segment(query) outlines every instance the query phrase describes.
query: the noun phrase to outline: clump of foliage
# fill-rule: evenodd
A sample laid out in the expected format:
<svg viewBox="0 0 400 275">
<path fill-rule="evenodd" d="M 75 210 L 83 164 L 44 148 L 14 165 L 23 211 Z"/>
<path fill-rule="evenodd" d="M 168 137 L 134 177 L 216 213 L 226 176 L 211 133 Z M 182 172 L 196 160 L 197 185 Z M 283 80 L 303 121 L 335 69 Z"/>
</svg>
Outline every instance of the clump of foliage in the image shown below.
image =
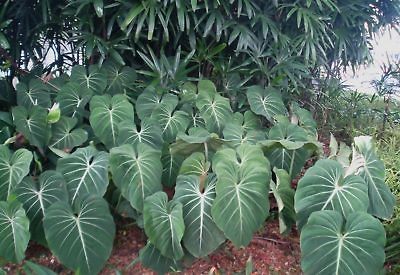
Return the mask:
<svg viewBox="0 0 400 275">
<path fill-rule="evenodd" d="M 186 58 L 191 59 L 197 77 L 212 78 L 229 92 L 236 92 L 243 83 L 250 80 L 264 84 L 279 84 L 294 93 L 308 92 L 312 78 L 318 78 L 325 72 L 329 77 L 338 75 L 339 71 L 349 66 L 355 67 L 370 60 L 370 42 L 378 31 L 389 26 L 395 27 L 399 20 L 399 0 L 371 0 L 343 1 L 321 0 L 316 1 L 304 0 L 299 1 L 283 0 L 269 2 L 261 0 L 147 1 L 134 2 L 126 0 L 115 1 L 109 0 L 44 0 L 36 1 L 24 0 L 16 1 L 6 0 L 0 11 L 0 57 L 15 75 L 28 67 L 29 63 L 39 64 L 52 54 L 56 57 L 45 67 L 46 71 L 60 71 L 84 60 L 90 63 L 101 63 L 107 58 L 123 65 L 139 66 L 150 65 L 152 75 L 177 80 L 176 72 L 156 63 L 165 63 L 165 57 L 175 56 L 178 51 Z M 155 55 L 161 59 L 154 63 Z"/>
<path fill-rule="evenodd" d="M 384 261 L 384 229 L 376 218 L 387 219 L 393 214 L 394 198 L 384 181 L 384 168 L 369 137 L 355 138 L 352 150 L 332 139 L 330 156 L 315 163 L 299 182 L 297 191 L 290 184 L 310 157 L 321 154 L 313 115 L 304 108 L 315 97 L 315 80 L 324 75 L 328 81 L 346 67 L 355 67 L 369 60 L 369 41 L 377 31 L 399 21 L 399 1 L 271 1 L 252 0 L 186 1 L 103 1 L 7 0 L 0 10 L 0 57 L 7 81 L 0 81 L 0 211 L 1 257 L 20 263 L 30 238 L 48 246 L 65 266 L 82 274 L 98 273 L 110 255 L 115 231 L 113 216 L 118 213 L 133 218 L 148 236 L 148 244 L 139 252 L 142 263 L 161 273 L 181 269 L 184 256 L 205 257 L 228 239 L 236 246 L 246 246 L 269 214 L 269 195 L 271 191 L 278 204 L 281 233 L 286 233 L 296 223 L 301 232 L 302 268 L 306 274 L 325 272 L 340 274 L 366 273 L 377 274 Z M 324 245 L 323 258 L 316 254 L 315 238 Z M 54 51 L 55 61 L 41 68 L 50 51 Z M 15 75 L 21 80 L 14 90 L 10 83 Z M 58 78 L 42 78 L 43 71 Z M 169 197 L 164 189 L 173 190 Z M 27 264 L 26 269 L 38 267 Z M 28 72 L 31 63 L 35 68 Z"/>
<path fill-rule="evenodd" d="M 395 200 L 384 180 L 384 165 L 377 156 L 370 137 L 355 138 L 352 154 L 344 144 L 339 144 L 332 137 L 330 158 L 317 161 L 299 181 L 297 190 L 292 189 L 290 181 L 297 176 L 308 159 L 320 151 L 314 120 L 308 111 L 291 102 L 290 112 L 282 99 L 281 90 L 268 86 L 249 86 L 241 105 L 247 108 L 233 108 L 232 100 L 218 92 L 212 81 L 187 82 L 173 92 L 148 88 L 137 93 L 135 69 L 107 62 L 102 68 L 74 66 L 70 76 L 63 75 L 46 83 L 32 76 L 24 78 L 16 87 L 17 106 L 10 104 L 1 115 L 4 133 L 11 133 L 1 140 L 0 155 L 0 199 L 2 243 L 0 255 L 8 261 L 21 262 L 30 238 L 48 246 L 54 255 L 67 267 L 83 274 L 94 274 L 101 270 L 110 254 L 115 233 L 115 226 L 112 214 L 121 213 L 135 219 L 147 235 L 148 243 L 140 252 L 141 263 L 161 273 L 181 269 L 184 254 L 204 258 L 228 239 L 236 246 L 246 246 L 269 215 L 269 195 L 270 189 L 279 205 L 280 231 L 285 234 L 296 222 L 301 232 L 302 268 L 307 275 L 324 271 L 342 274 L 361 272 L 374 274 L 381 269 L 385 258 L 384 250 L 385 238 L 383 226 L 375 217 L 386 219 L 391 217 Z M 173 189 L 173 196 L 168 197 L 165 188 Z M 322 243 L 324 253 L 315 254 Z"/>
</svg>

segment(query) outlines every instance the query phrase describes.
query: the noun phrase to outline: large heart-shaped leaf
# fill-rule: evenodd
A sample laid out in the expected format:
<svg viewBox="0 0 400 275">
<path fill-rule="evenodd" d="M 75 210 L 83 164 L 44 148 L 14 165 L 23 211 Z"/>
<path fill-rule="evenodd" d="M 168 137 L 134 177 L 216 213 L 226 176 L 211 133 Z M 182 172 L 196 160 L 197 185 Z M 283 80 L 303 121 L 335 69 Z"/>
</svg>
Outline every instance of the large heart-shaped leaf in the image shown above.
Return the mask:
<svg viewBox="0 0 400 275">
<path fill-rule="evenodd" d="M 215 87 L 210 88 L 210 87 L 205 88 L 204 82 L 200 81 L 198 87 L 199 91 L 199 95 L 196 101 L 196 106 L 198 109 L 202 118 L 204 119 L 206 125 L 206 129 L 210 132 L 221 134 L 223 129 L 225 125 L 233 116 L 230 104 L 229 99 L 223 97 L 215 91 Z M 212 82 L 206 81 L 212 84 L 213 87 Z"/>
<path fill-rule="evenodd" d="M 317 134 L 317 124 L 313 117 L 312 113 L 309 111 L 303 108 L 299 107 L 299 106 L 296 102 L 292 102 L 291 106 L 291 110 L 293 113 L 293 117 L 297 122 L 297 124 L 303 128 L 312 136 L 316 136 Z"/>
<path fill-rule="evenodd" d="M 12 109 L 12 113 L 15 126 L 16 124 L 17 131 L 21 132 L 29 141 L 30 144 L 41 148 L 48 144 L 51 134 L 50 127 L 47 121 L 47 110 L 41 107 L 37 106 L 31 107 L 29 111 L 25 108 L 21 106 L 17 106 Z"/>
<path fill-rule="evenodd" d="M 385 232 L 381 223 L 376 219 L 366 213 L 359 212 L 355 212 L 349 215 L 346 223 L 341 213 L 334 211 L 327 210 L 315 212 L 311 215 L 307 223 L 302 230 L 300 240 L 302 254 L 301 267 L 305 275 L 324 274 L 379 274 L 382 269 L 385 258 L 384 248 L 385 242 Z"/>
<path fill-rule="evenodd" d="M 264 142 L 260 142 L 267 157 L 271 162 L 272 165 L 280 169 L 286 170 L 293 179 L 299 172 L 300 172 L 311 153 L 316 151 L 319 147 L 316 141 L 309 141 L 306 131 L 300 127 L 287 121 L 282 121 L 270 129 L 268 137 L 270 139 Z"/>
<path fill-rule="evenodd" d="M 65 181 L 63 177 L 59 172 L 49 170 L 41 174 L 37 182 L 31 177 L 25 177 L 21 183 L 16 186 L 15 193 L 18 200 L 22 202 L 30 222 L 30 230 L 32 238 L 42 243 L 46 242 L 45 240 L 42 222 L 43 217 L 44 217 L 49 206 L 58 201 L 68 201 L 68 194 Z"/>
<path fill-rule="evenodd" d="M 162 133 L 164 141 L 169 142 L 174 141 L 176 137 L 179 132 L 185 132 L 190 123 L 189 119 L 189 115 L 183 111 L 175 110 L 177 105 L 177 101 L 174 103 L 166 103 L 162 102 L 153 112 L 151 116 L 152 118 L 160 123 Z"/>
<path fill-rule="evenodd" d="M 106 92 L 110 94 L 124 93 L 125 90 L 130 88 L 133 86 L 136 79 L 136 73 L 134 69 L 130 67 L 120 67 L 114 64 L 104 64 L 104 68 L 107 75 L 108 85 Z"/>
<path fill-rule="evenodd" d="M 215 176 L 208 179 L 201 179 L 201 177 L 194 175 L 180 175 L 177 179 L 175 191 L 174 200 L 180 201 L 183 206 L 183 216 L 185 224 L 185 232 L 183 238 L 183 243 L 186 249 L 195 257 L 203 257 L 209 254 L 217 248 L 226 239 L 223 233 L 216 225 L 211 215 L 211 209 L 216 195 L 215 190 L 216 184 L 216 180 Z M 206 180 L 206 184 L 200 182 Z"/>
<path fill-rule="evenodd" d="M 73 208 L 66 202 L 57 202 L 49 207 L 43 221 L 47 241 L 50 249 L 55 256 L 66 266 L 75 271 L 79 270 L 80 274 L 97 274 L 103 267 L 111 253 L 112 249 L 115 232 L 115 224 L 109 210 L 108 203 L 101 198 L 92 197 L 76 203 Z"/>
<path fill-rule="evenodd" d="M 56 101 L 59 102 L 62 115 L 74 117 L 79 118 L 83 116 L 85 106 L 90 100 L 92 96 L 93 91 L 80 85 L 76 83 L 70 82 L 62 86 L 60 90 L 57 94 Z"/>
<path fill-rule="evenodd" d="M 139 118 L 142 120 L 151 116 L 154 110 L 162 105 L 166 105 L 173 106 L 174 109 L 178 103 L 178 99 L 176 95 L 168 94 L 161 95 L 151 90 L 147 90 L 149 91 L 145 91 L 138 96 L 135 107 Z"/>
<path fill-rule="evenodd" d="M 253 233 L 260 228 L 268 214 L 269 210 L 268 191 L 269 193 L 269 184 L 271 177 L 270 166 L 268 161 L 264 156 L 262 150 L 257 146 L 253 145 L 243 144 L 235 150 L 231 149 L 223 149 L 217 152 L 213 159 L 213 170 L 216 174 L 218 179 L 216 189 L 216 197 L 212 209 L 212 215 L 217 225 L 236 246 L 246 246 L 251 240 Z"/>
<path fill-rule="evenodd" d="M 172 154 L 189 155 L 194 152 L 203 151 L 215 151 L 221 147 L 224 143 L 224 141 L 218 137 L 218 135 L 214 133 L 210 133 L 203 128 L 199 127 L 189 128 L 188 134 L 180 133 L 177 135 L 176 142 L 171 145 L 170 148 Z"/>
<path fill-rule="evenodd" d="M 352 153 L 352 149 L 343 142 L 340 142 L 340 147 L 334 136 L 331 133 L 329 146 L 330 152 L 329 159 L 332 159 L 338 161 L 344 168 L 348 168 L 350 165 L 350 157 Z"/>
<path fill-rule="evenodd" d="M 273 170 L 275 174 L 276 178 L 276 182 L 271 180 L 270 186 L 276 201 L 278 207 L 279 215 L 279 223 L 280 233 L 283 234 L 290 232 L 291 227 L 296 221 L 296 215 L 294 207 L 294 200 L 295 192 L 290 185 L 291 181 L 290 177 L 286 171 L 282 169 L 277 169 L 276 166 Z"/>
<path fill-rule="evenodd" d="M 157 248 L 152 244 L 149 241 L 146 246 L 139 251 L 140 260 L 143 266 L 148 267 L 152 269 L 160 274 L 164 274 L 168 272 L 180 270 L 181 266 L 179 262 L 173 259 L 163 256 Z"/>
<path fill-rule="evenodd" d="M 301 229 L 306 222 L 311 213 L 320 210 L 333 210 L 337 211 L 346 217 L 351 213 L 357 211 L 367 211 L 369 201 L 368 200 L 367 186 L 361 177 L 352 175 L 345 177 L 345 173 L 343 167 L 337 162 L 332 160 L 324 159 L 317 162 L 313 167 L 308 170 L 298 183 L 297 190 L 295 196 L 295 208 L 298 215 L 298 227 Z"/>
<path fill-rule="evenodd" d="M 75 83 L 82 87 L 92 90 L 96 94 L 101 94 L 105 91 L 107 84 L 107 77 L 103 71 L 96 66 L 92 65 L 88 67 L 88 71 L 84 66 L 75 66 L 72 68 L 70 80 Z"/>
<path fill-rule="evenodd" d="M 135 147 L 129 144 L 118 147 L 112 148 L 110 152 L 110 167 L 114 182 L 121 190 L 122 195 L 129 200 L 131 204 L 137 211 L 142 212 L 145 198 L 162 189 L 161 181 L 162 169 L 162 165 L 160 160 L 161 156 L 161 152 L 154 149 L 144 144 L 139 144 Z"/>
<path fill-rule="evenodd" d="M 249 110 L 245 112 L 244 113 L 244 114 L 238 112 L 234 113 L 233 120 L 234 123 L 242 126 L 242 128 L 246 131 L 256 130 L 260 130 L 262 127 L 260 118 L 251 111 Z"/>
<path fill-rule="evenodd" d="M 7 200 L 8 197 L 15 188 L 29 172 L 30 165 L 33 158 L 33 156 L 31 152 L 25 149 L 19 149 L 13 153 L 5 146 L 1 144 L 0 149 L 0 200 Z"/>
<path fill-rule="evenodd" d="M 176 179 L 183 161 L 184 161 L 184 157 L 180 155 L 175 154 L 171 154 L 168 146 L 165 146 L 162 152 L 161 160 L 163 169 L 162 177 L 162 181 L 163 185 L 170 187 L 174 186 L 176 182 Z"/>
<path fill-rule="evenodd" d="M 178 260 L 182 258 L 184 254 L 181 244 L 181 242 L 185 229 L 182 211 L 182 203 L 173 200 L 168 202 L 167 194 L 163 192 L 158 192 L 146 198 L 144 205 L 144 209 L 143 213 L 144 219 L 144 228 L 150 242 L 160 251 L 163 256 L 173 259 Z"/>
<path fill-rule="evenodd" d="M 124 121 L 134 122 L 134 113 L 133 106 L 127 99 L 124 95 L 116 95 L 111 98 L 109 94 L 101 96 L 94 96 L 90 102 L 90 107 L 91 113 L 89 119 L 94 132 L 97 137 L 109 148 L 111 148 L 117 145 L 118 131 L 118 124 Z"/>
<path fill-rule="evenodd" d="M 201 115 L 198 113 L 197 109 L 190 105 L 186 104 L 182 106 L 180 110 L 185 111 L 187 114 L 188 112 L 190 122 L 189 124 L 189 128 L 197 128 L 197 127 L 201 128 L 205 128 L 205 122 Z"/>
<path fill-rule="evenodd" d="M 198 90 L 195 84 L 194 84 L 190 82 L 185 82 L 180 90 L 180 95 L 181 101 L 185 103 L 189 103 L 190 105 L 194 105 L 198 96 Z M 205 83 L 206 81 L 202 80 L 204 81 L 200 81 L 199 84 L 202 85 L 201 83 Z"/>
<path fill-rule="evenodd" d="M 358 174 L 364 179 L 368 186 L 369 205 L 368 212 L 380 218 L 388 219 L 392 216 L 394 207 L 396 203 L 396 199 L 385 182 L 385 169 L 383 161 L 379 159 L 375 152 L 371 137 L 362 136 L 354 138 L 354 143 L 357 150 L 362 156 L 364 160 L 363 165 Z"/>
<path fill-rule="evenodd" d="M 277 90 L 271 87 L 263 88 L 260 86 L 250 86 L 247 91 L 247 97 L 251 110 L 256 114 L 261 115 L 268 119 L 269 121 L 273 122 L 274 118 L 279 115 L 287 116 L 287 110 L 282 100 L 281 95 Z"/>
<path fill-rule="evenodd" d="M 63 115 L 57 123 L 52 126 L 52 136 L 48 146 L 62 150 L 67 149 L 73 149 L 74 147 L 82 145 L 86 141 L 88 137 L 88 133 L 83 129 L 79 128 L 75 128 L 77 123 L 77 119 L 72 117 L 64 117 Z"/>
<path fill-rule="evenodd" d="M 246 131 L 243 127 L 243 126 L 236 123 L 227 123 L 223 131 L 223 134 L 224 138 L 231 146 L 236 147 L 244 143 L 255 144 L 259 141 L 264 140 L 265 140 L 266 136 L 266 132 L 259 130 L 252 130 Z"/>
<path fill-rule="evenodd" d="M 182 164 L 180 168 L 179 173 L 181 175 L 189 175 L 202 176 L 206 176 L 208 172 L 210 167 L 210 163 L 206 160 L 206 158 L 204 154 L 200 152 L 195 152 L 185 159 Z"/>
<path fill-rule="evenodd" d="M 118 136 L 117 143 L 120 145 L 127 144 L 131 144 L 136 146 L 140 143 L 146 144 L 153 148 L 157 150 L 162 150 L 163 144 L 162 131 L 158 122 L 154 120 L 148 118 L 142 121 L 139 128 L 133 121 L 125 121 L 121 122 L 118 126 Z"/>
<path fill-rule="evenodd" d="M 90 195 L 102 197 L 106 191 L 109 182 L 108 177 L 108 161 L 109 157 L 106 152 L 99 152 L 94 147 L 88 146 L 90 147 L 80 148 L 70 155 L 66 157 L 59 159 L 57 163 L 57 170 L 61 172 L 64 176 L 67 184 L 67 189 L 69 193 L 71 202 L 74 203 L 79 197 L 83 197 Z"/>
<path fill-rule="evenodd" d="M 45 108 L 49 108 L 51 104 L 50 93 L 47 86 L 43 82 L 42 80 L 38 79 L 31 79 L 28 86 L 24 82 L 19 82 L 16 87 L 17 97 L 17 102 L 19 106 L 23 106 L 28 109 L 33 106 L 37 105 Z"/>
<path fill-rule="evenodd" d="M 10 202 L 0 201 L 0 256 L 9 261 L 16 262 L 20 262 L 24 259 L 25 255 L 25 251 L 27 247 L 30 238 L 29 227 L 29 221 L 26 215 L 25 211 L 22 206 L 17 200 Z"/>
</svg>

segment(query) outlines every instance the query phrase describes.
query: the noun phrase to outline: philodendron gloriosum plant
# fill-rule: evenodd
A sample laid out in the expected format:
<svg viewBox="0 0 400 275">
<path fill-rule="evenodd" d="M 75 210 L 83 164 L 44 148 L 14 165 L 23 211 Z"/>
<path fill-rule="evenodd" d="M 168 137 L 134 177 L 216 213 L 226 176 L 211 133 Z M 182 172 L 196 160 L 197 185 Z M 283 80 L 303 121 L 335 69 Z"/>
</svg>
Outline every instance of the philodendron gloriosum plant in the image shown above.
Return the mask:
<svg viewBox="0 0 400 275">
<path fill-rule="evenodd" d="M 213 83 L 207 80 L 184 84 L 180 90 L 162 92 L 149 88 L 140 93 L 133 92 L 136 77 L 134 69 L 107 64 L 100 68 L 75 66 L 69 76 L 64 75 L 47 83 L 34 79 L 19 83 L 16 88 L 17 105 L 0 115 L 2 127 L 15 134 L 1 140 L 0 155 L 0 257 L 13 262 L 21 262 L 30 239 L 46 245 L 65 266 L 82 274 L 96 274 L 101 270 L 110 255 L 115 234 L 115 226 L 110 209 L 136 219 L 148 237 L 148 243 L 139 253 L 143 264 L 161 273 L 182 268 L 182 260 L 187 253 L 195 257 L 206 257 L 228 239 L 237 247 L 248 245 L 253 235 L 263 224 L 269 214 L 270 196 L 274 197 L 278 206 L 281 233 L 287 233 L 296 222 L 301 234 L 302 266 L 304 274 L 376 274 L 383 266 L 385 235 L 382 225 L 376 218 L 390 218 L 395 201 L 384 181 L 384 166 L 375 153 L 370 137 L 356 137 L 352 150 L 332 138 L 330 157 L 317 161 L 300 180 L 296 191 L 291 186 L 291 180 L 298 176 L 306 161 L 313 155 L 320 155 L 320 146 L 316 138 L 316 126 L 309 112 L 292 102 L 289 113 L 278 89 L 271 87 L 250 86 L 247 91 L 248 110 L 241 112 L 232 110 L 229 98 L 219 94 Z M 173 196 L 168 196 L 164 188 L 174 189 Z"/>
</svg>

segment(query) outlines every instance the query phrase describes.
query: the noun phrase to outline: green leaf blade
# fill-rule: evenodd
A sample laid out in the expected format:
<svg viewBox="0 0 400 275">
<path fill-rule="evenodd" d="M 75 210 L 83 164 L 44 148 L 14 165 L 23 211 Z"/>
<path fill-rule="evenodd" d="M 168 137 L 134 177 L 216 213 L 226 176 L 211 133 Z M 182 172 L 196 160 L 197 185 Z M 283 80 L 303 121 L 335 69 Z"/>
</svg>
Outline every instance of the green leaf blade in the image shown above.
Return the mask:
<svg viewBox="0 0 400 275">
<path fill-rule="evenodd" d="M 121 190 L 122 195 L 129 200 L 131 204 L 137 211 L 142 212 L 144 200 L 151 195 L 162 189 L 161 180 L 162 173 L 161 152 L 150 147 L 144 144 L 139 144 L 135 147 L 132 145 L 127 144 L 119 147 L 112 148 L 110 152 L 110 167 L 114 182 Z"/>
<path fill-rule="evenodd" d="M 274 118 L 279 115 L 287 116 L 287 110 L 282 100 L 280 93 L 273 88 L 269 87 L 264 89 L 260 86 L 250 86 L 247 91 L 247 98 L 250 105 L 251 110 L 256 114 L 261 115 L 268 119 L 271 122 L 273 122 Z"/>
<path fill-rule="evenodd" d="M 0 256 L 10 261 L 18 263 L 24 259 L 25 255 L 25 251 L 27 247 L 30 238 L 29 227 L 29 220 L 26 216 L 25 211 L 22 206 L 17 200 L 10 202 L 0 201 Z"/>
<path fill-rule="evenodd" d="M 344 171 L 341 165 L 337 162 L 332 160 L 324 159 L 317 162 L 312 168 L 308 169 L 304 177 L 300 179 L 295 196 L 295 207 L 298 218 L 298 225 L 300 229 L 306 223 L 308 218 L 313 212 L 321 210 L 334 210 L 339 212 L 345 217 L 356 211 L 366 212 L 368 207 L 368 200 L 367 187 L 364 181 L 361 177 L 352 175 L 344 177 Z"/>
<path fill-rule="evenodd" d="M 50 207 L 44 219 L 44 227 L 49 246 L 53 254 L 57 256 L 63 264 L 75 271 L 79 270 L 83 274 L 97 274 L 103 267 L 111 253 L 115 232 L 115 225 L 109 210 L 107 202 L 101 198 L 89 198 L 77 203 L 73 208 L 68 204 L 64 202 L 57 202 Z"/>
<path fill-rule="evenodd" d="M 105 194 L 109 182 L 108 177 L 108 167 L 109 157 L 108 153 L 98 151 L 93 147 L 86 147 L 84 148 L 80 148 L 70 155 L 66 157 L 59 159 L 57 163 L 57 171 L 60 171 L 64 176 L 67 184 L 67 188 L 69 193 L 71 202 L 73 203 L 80 198 L 90 195 L 101 197 Z"/>
<path fill-rule="evenodd" d="M 216 183 L 215 177 L 208 180 L 203 178 L 204 181 L 208 181 L 203 193 L 200 190 L 200 177 L 193 175 L 180 175 L 177 180 L 175 191 L 174 199 L 181 202 L 183 206 L 183 216 L 186 228 L 183 238 L 183 243 L 186 249 L 194 256 L 199 258 L 206 256 L 218 248 L 219 245 L 225 241 L 225 237 L 222 231 L 217 226 L 213 220 L 211 214 L 211 208 L 216 195 L 215 191 Z"/>
<path fill-rule="evenodd" d="M 19 149 L 13 153 L 5 146 L 1 144 L 0 149 L 0 200 L 6 200 L 16 187 L 30 171 L 30 165 L 32 161 L 33 157 L 32 153 L 25 149 Z"/>
<path fill-rule="evenodd" d="M 146 234 L 153 245 L 160 251 L 163 256 L 173 259 L 178 260 L 182 258 L 184 254 L 181 244 L 181 242 L 185 229 L 182 210 L 182 203 L 175 201 L 168 202 L 167 194 L 163 192 L 158 192 L 145 199 L 143 214 L 144 216 L 144 226 Z"/>
<path fill-rule="evenodd" d="M 215 201 L 212 207 L 212 215 L 217 225 L 232 242 L 238 247 L 247 245 L 251 241 L 253 233 L 262 225 L 269 212 L 269 203 L 267 195 L 269 190 L 269 184 L 271 177 L 270 167 L 269 163 L 258 146 L 244 144 L 240 146 L 236 150 L 230 149 L 223 149 L 217 152 L 213 159 L 213 170 L 216 174 L 218 179 L 216 187 L 216 196 Z"/>
<path fill-rule="evenodd" d="M 383 266 L 385 256 L 384 252 L 385 236 L 385 232 L 381 223 L 367 213 L 355 212 L 349 215 L 346 223 L 340 213 L 330 210 L 315 212 L 311 215 L 307 224 L 302 230 L 300 238 L 302 257 L 301 264 L 304 274 L 379 274 Z"/>
</svg>

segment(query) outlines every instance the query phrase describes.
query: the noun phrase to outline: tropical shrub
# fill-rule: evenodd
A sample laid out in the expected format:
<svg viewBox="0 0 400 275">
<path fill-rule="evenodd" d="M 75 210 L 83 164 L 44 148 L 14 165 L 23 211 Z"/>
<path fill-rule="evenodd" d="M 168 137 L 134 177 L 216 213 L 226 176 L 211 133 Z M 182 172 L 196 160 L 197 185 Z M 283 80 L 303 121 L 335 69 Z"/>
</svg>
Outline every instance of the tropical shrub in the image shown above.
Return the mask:
<svg viewBox="0 0 400 275">
<path fill-rule="evenodd" d="M 1 113 L 4 133 L 9 133 L 0 148 L 1 240 L 0 255 L 9 261 L 21 262 L 30 238 L 47 246 L 64 265 L 83 274 L 95 274 L 101 270 L 110 254 L 115 233 L 115 226 L 109 206 L 113 204 L 115 196 L 129 208 L 128 214 L 144 229 L 149 243 L 139 252 L 142 263 L 160 273 L 180 269 L 185 255 L 203 257 L 211 253 L 227 240 L 239 247 L 248 245 L 253 235 L 263 224 L 269 213 L 270 189 L 278 204 L 281 233 L 288 232 L 296 222 L 301 232 L 302 268 L 307 275 L 322 272 L 345 274 L 360 272 L 373 275 L 383 266 L 385 235 L 383 227 L 375 217 L 386 219 L 392 215 L 395 200 L 384 181 L 384 166 L 377 156 L 370 137 L 355 138 L 351 159 L 346 146 L 332 139 L 330 159 L 322 159 L 306 172 L 296 191 L 289 185 L 312 155 L 321 155 L 314 122 L 310 113 L 293 102 L 284 102 L 280 90 L 272 87 L 251 86 L 246 89 L 246 108 L 232 108 L 231 99 L 218 92 L 212 81 L 187 82 L 175 90 L 167 91 L 150 87 L 138 93 L 133 68 L 107 63 L 103 68 L 75 66 L 69 76 L 63 75 L 47 83 L 35 78 L 26 78 L 16 86 L 17 105 Z M 315 266 L 316 259 L 321 260 L 320 255 L 315 255 L 317 243 L 325 248 L 324 258 Z M 164 189 L 174 190 L 173 196 L 168 196 Z"/>
</svg>

